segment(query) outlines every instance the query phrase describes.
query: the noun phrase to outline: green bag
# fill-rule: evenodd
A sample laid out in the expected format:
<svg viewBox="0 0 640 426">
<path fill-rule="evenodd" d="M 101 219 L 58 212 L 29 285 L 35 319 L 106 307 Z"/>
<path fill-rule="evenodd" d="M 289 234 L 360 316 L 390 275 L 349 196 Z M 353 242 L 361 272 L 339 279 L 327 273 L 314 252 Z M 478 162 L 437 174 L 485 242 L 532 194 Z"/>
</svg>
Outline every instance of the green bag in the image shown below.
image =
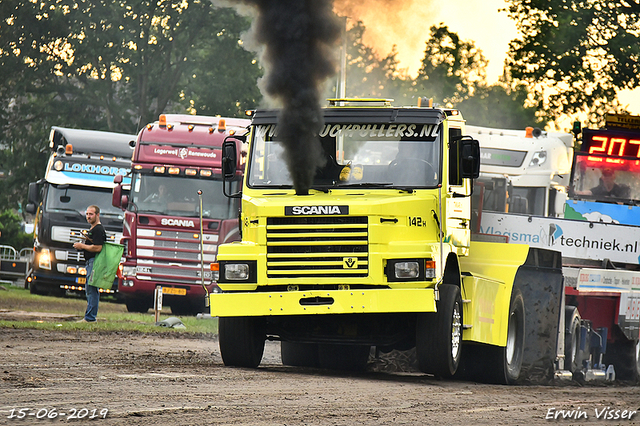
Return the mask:
<svg viewBox="0 0 640 426">
<path fill-rule="evenodd" d="M 92 286 L 104 289 L 111 289 L 116 276 L 117 270 L 123 254 L 124 249 L 124 245 L 109 242 L 105 242 L 102 247 L 102 249 L 95 257 L 92 271 L 87 283 Z"/>
</svg>

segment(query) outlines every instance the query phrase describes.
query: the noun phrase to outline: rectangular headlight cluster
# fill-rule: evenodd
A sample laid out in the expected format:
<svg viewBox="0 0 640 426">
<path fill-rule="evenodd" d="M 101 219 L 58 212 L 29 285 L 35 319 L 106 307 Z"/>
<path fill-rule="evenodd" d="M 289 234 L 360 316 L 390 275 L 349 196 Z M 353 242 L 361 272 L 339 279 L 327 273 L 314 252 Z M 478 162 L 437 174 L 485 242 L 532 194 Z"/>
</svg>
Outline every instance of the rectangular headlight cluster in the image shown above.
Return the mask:
<svg viewBox="0 0 640 426">
<path fill-rule="evenodd" d="M 385 271 L 388 282 L 417 281 L 423 281 L 435 278 L 435 261 L 429 259 L 419 258 L 417 259 L 388 259 Z"/>
<path fill-rule="evenodd" d="M 219 282 L 228 283 L 236 282 L 253 283 L 257 283 L 257 265 L 256 261 L 238 261 L 228 262 L 224 261 L 219 263 Z"/>
</svg>

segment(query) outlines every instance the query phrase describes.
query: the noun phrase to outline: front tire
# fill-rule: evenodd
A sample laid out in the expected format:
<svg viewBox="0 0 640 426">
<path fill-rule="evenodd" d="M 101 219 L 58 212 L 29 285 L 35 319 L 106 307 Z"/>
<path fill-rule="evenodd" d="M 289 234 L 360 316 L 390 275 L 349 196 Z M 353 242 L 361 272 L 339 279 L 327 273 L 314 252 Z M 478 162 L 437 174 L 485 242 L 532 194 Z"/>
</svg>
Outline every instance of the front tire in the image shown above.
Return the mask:
<svg viewBox="0 0 640 426">
<path fill-rule="evenodd" d="M 456 373 L 461 359 L 462 339 L 462 302 L 459 287 L 449 284 L 444 284 L 439 287 L 440 299 L 437 303 L 437 313 L 418 313 L 416 332 L 416 352 L 419 368 L 422 372 L 446 378 L 451 377 Z"/>
<path fill-rule="evenodd" d="M 266 336 L 263 326 L 263 319 L 259 317 L 219 317 L 219 345 L 222 358 L 224 365 L 229 366 L 252 368 L 257 368 L 260 363 L 263 356 Z"/>
</svg>

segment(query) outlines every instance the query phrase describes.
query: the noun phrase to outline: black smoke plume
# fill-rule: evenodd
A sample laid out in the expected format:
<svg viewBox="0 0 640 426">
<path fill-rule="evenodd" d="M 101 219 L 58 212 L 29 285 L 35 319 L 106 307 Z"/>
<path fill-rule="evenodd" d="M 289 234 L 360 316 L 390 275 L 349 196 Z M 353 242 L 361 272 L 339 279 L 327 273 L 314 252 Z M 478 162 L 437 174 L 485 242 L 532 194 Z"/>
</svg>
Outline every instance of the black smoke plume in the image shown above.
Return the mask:
<svg viewBox="0 0 640 426">
<path fill-rule="evenodd" d="M 297 195 L 307 195 L 317 168 L 323 166 L 324 159 L 318 135 L 323 123 L 321 108 L 322 83 L 337 72 L 337 61 L 334 49 L 339 41 L 342 29 L 340 22 L 332 10 L 333 0 L 236 0 L 235 2 L 253 6 L 257 12 L 257 17 L 254 21 L 252 31 L 257 42 L 264 46 L 263 59 L 266 71 L 263 87 L 269 96 L 282 104 L 278 126 L 278 139 L 284 144 L 287 163 Z"/>
</svg>

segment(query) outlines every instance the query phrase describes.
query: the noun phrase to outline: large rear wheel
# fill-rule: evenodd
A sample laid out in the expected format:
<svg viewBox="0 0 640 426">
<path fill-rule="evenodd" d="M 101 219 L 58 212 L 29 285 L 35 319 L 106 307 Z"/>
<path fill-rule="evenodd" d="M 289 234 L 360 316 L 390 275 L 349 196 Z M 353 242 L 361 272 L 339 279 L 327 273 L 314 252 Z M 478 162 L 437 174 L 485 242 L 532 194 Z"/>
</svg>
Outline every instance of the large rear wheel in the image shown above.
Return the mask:
<svg viewBox="0 0 640 426">
<path fill-rule="evenodd" d="M 514 285 L 512 292 L 509 311 L 507 338 L 506 347 L 491 347 L 496 354 L 492 357 L 494 362 L 487 362 L 488 381 L 493 383 L 502 384 L 515 384 L 519 378 L 523 361 L 525 341 L 525 314 L 524 303 L 521 291 L 518 287 Z"/>
<path fill-rule="evenodd" d="M 256 368 L 260 363 L 263 355 L 266 336 L 263 325 L 263 318 L 257 317 L 219 317 L 219 342 L 220 350 L 223 362 L 226 366 L 231 366 L 251 368 Z"/>
<path fill-rule="evenodd" d="M 581 328 L 580 323 L 581 318 L 577 307 L 573 306 L 565 306 L 565 345 L 564 349 L 565 357 L 565 361 L 564 368 L 572 373 L 576 372 L 581 368 L 580 335 Z"/>
<path fill-rule="evenodd" d="M 418 314 L 416 332 L 416 353 L 420 371 L 442 377 L 450 377 L 455 374 L 460 363 L 462 344 L 462 302 L 459 287 L 449 284 L 444 284 L 439 287 L 439 299 L 436 313 L 424 313 Z"/>
</svg>

